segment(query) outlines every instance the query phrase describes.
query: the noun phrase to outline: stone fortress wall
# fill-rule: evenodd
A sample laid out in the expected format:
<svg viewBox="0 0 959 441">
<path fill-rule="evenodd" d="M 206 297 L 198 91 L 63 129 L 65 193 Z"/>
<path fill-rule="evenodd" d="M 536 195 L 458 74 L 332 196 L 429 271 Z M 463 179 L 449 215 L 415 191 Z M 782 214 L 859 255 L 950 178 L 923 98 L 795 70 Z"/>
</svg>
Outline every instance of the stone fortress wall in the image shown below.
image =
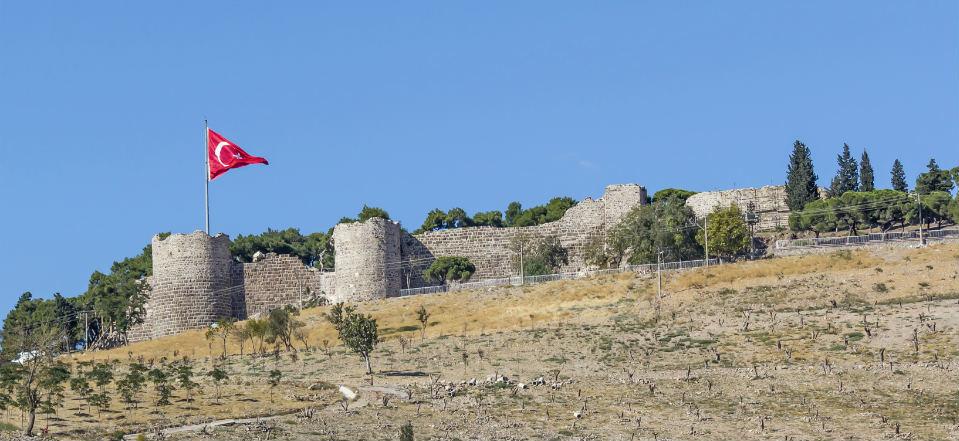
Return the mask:
<svg viewBox="0 0 959 441">
<path fill-rule="evenodd" d="M 593 237 L 602 238 L 630 210 L 647 202 L 646 188 L 633 184 L 607 186 L 603 196 L 595 200 L 588 198 L 568 210 L 560 220 L 536 226 L 512 228 L 472 227 L 430 232 L 414 235 L 404 232 L 397 222 L 376 218 L 363 222 L 336 225 L 333 235 L 336 255 L 336 272 L 322 272 L 306 266 L 295 256 L 268 254 L 257 256 L 252 263 L 241 263 L 232 259 L 229 251 L 230 239 L 222 234 L 212 237 L 200 231 L 188 234 L 174 234 L 162 240 L 153 238 L 154 275 L 146 281 L 152 286 L 145 321 L 130 332 L 131 341 L 143 340 L 206 327 L 222 318 L 246 319 L 289 304 L 298 304 L 315 297 L 322 297 L 332 302 L 369 300 L 399 295 L 402 288 L 429 285 L 420 274 L 437 256 L 466 256 L 478 267 L 474 279 L 508 277 L 514 275 L 518 254 L 511 250 L 511 243 L 522 234 L 535 239 L 555 235 L 569 251 L 570 262 L 562 271 L 576 271 L 584 268 L 584 249 Z"/>
<path fill-rule="evenodd" d="M 732 204 L 736 204 L 744 214 L 749 210 L 750 203 L 752 203 L 754 212 L 758 215 L 757 231 L 772 231 L 782 228 L 788 228 L 788 219 L 790 211 L 787 205 L 785 186 L 765 186 L 760 188 L 746 188 L 721 191 L 701 192 L 689 197 L 686 203 L 694 212 L 698 218 L 703 218 L 717 207 L 727 207 Z"/>
</svg>

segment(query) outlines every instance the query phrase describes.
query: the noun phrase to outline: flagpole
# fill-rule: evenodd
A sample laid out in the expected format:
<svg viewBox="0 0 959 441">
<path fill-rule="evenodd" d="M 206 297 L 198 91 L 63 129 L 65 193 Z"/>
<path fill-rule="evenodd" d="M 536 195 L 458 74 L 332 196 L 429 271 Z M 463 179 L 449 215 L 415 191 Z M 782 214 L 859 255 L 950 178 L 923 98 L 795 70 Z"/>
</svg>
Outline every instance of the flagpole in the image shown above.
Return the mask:
<svg viewBox="0 0 959 441">
<path fill-rule="evenodd" d="M 204 148 L 203 148 L 205 160 L 204 180 L 205 184 L 205 196 L 204 200 L 205 206 L 205 229 L 207 234 L 210 235 L 209 206 L 209 151 L 209 134 L 208 123 L 206 119 L 204 119 Z"/>
</svg>

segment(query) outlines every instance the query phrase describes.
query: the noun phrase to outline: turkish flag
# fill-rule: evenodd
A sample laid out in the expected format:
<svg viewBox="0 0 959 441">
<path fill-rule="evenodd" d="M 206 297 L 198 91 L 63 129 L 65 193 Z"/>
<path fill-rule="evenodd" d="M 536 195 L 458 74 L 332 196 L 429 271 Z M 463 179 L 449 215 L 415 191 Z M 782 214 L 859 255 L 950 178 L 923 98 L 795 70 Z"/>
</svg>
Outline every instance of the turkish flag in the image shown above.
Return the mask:
<svg viewBox="0 0 959 441">
<path fill-rule="evenodd" d="M 269 164 L 265 158 L 250 155 L 238 146 L 213 130 L 208 128 L 208 164 L 209 172 L 208 179 L 212 180 L 231 169 L 242 167 L 252 164 Z"/>
</svg>

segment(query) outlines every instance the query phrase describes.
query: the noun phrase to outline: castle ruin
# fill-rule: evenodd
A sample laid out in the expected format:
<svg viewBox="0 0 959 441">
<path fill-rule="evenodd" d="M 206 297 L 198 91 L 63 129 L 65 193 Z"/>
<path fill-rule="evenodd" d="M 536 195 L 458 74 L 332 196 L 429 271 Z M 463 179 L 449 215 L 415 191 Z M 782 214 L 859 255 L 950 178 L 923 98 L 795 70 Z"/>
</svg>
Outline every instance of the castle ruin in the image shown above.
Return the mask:
<svg viewBox="0 0 959 441">
<path fill-rule="evenodd" d="M 352 302 L 399 296 L 402 289 L 428 286 L 430 282 L 423 279 L 422 272 L 435 258 L 446 256 L 466 256 L 476 266 L 475 279 L 503 278 L 515 275 L 519 255 L 510 245 L 520 236 L 535 238 L 556 236 L 569 253 L 569 262 L 562 271 L 577 271 L 585 268 L 585 247 L 592 238 L 601 238 L 632 209 L 648 202 L 645 188 L 635 184 L 609 185 L 601 198 L 584 200 L 567 210 L 563 217 L 553 222 L 529 227 L 468 227 L 409 234 L 395 221 L 373 218 L 363 222 L 338 224 L 334 229 L 333 236 L 336 258 L 335 272 L 323 272 L 305 265 L 297 257 L 270 253 L 260 256 L 249 263 L 238 262 L 230 256 L 228 235 L 220 234 L 212 237 L 201 231 L 188 234 L 174 234 L 162 239 L 156 235 L 152 241 L 153 275 L 146 280 L 151 289 L 144 322 L 130 332 L 130 341 L 139 341 L 206 327 L 222 318 L 245 319 L 285 305 L 299 305 L 311 299 L 323 298 L 331 302 Z"/>
</svg>

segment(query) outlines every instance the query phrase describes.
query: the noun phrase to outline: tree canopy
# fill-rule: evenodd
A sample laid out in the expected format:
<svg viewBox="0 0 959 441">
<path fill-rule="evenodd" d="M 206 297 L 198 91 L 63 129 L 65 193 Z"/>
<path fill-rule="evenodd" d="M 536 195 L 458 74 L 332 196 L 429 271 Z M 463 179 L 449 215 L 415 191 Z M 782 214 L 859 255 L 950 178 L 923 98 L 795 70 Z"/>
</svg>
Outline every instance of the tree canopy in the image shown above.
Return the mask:
<svg viewBox="0 0 959 441">
<path fill-rule="evenodd" d="M 931 159 L 927 165 L 928 171 L 919 175 L 916 180 L 916 191 L 921 194 L 929 194 L 935 192 L 951 192 L 954 187 L 954 181 L 952 172 L 947 170 L 942 170 L 934 159 Z"/>
<path fill-rule="evenodd" d="M 665 200 L 674 197 L 680 200 L 685 201 L 691 196 L 696 194 L 698 192 L 683 189 L 671 188 L 665 188 L 667 189 L 662 189 L 654 193 L 652 200 L 653 202 L 661 200 Z"/>
<path fill-rule="evenodd" d="M 464 282 L 468 281 L 476 269 L 474 264 L 466 257 L 452 256 L 442 256 L 434 260 L 428 268 L 423 271 L 423 277 L 428 280 L 443 283 L 452 282 L 450 281 Z"/>
<path fill-rule="evenodd" d="M 706 230 L 697 229 L 696 242 L 705 247 L 708 232 L 708 249 L 710 256 L 727 257 L 733 257 L 741 254 L 748 250 L 751 237 L 749 228 L 745 221 L 744 216 L 738 205 L 732 204 L 725 207 L 720 206 L 707 215 Z"/>
<path fill-rule="evenodd" d="M 663 261 L 677 261 L 703 258 L 703 248 L 695 241 L 695 214 L 679 199 L 674 197 L 665 200 L 657 201 L 652 204 L 637 207 L 630 211 L 618 225 L 613 228 L 607 238 L 607 261 L 615 265 L 625 260 L 628 264 L 656 263 L 658 251 L 663 253 Z"/>
<path fill-rule="evenodd" d="M 833 178 L 830 189 L 830 194 L 836 198 L 848 191 L 859 191 L 859 176 L 858 165 L 851 153 L 848 144 L 844 143 L 842 151 L 837 157 L 838 170 L 836 176 Z"/>
<path fill-rule="evenodd" d="M 875 190 L 875 184 L 874 171 L 870 159 L 866 150 L 864 148 L 860 161 L 860 170 L 859 174 L 860 178 L 860 190 L 866 192 Z"/>
<path fill-rule="evenodd" d="M 796 140 L 793 146 L 793 150 L 790 156 L 787 171 L 787 180 L 785 185 L 787 196 L 787 204 L 790 210 L 801 210 L 807 203 L 819 199 L 819 193 L 817 183 L 817 175 L 815 174 L 810 150 L 801 141 Z"/>
<path fill-rule="evenodd" d="M 899 159 L 896 159 L 892 167 L 891 174 L 891 185 L 893 190 L 901 192 L 908 192 L 908 186 L 904 169 L 902 164 Z"/>
</svg>

